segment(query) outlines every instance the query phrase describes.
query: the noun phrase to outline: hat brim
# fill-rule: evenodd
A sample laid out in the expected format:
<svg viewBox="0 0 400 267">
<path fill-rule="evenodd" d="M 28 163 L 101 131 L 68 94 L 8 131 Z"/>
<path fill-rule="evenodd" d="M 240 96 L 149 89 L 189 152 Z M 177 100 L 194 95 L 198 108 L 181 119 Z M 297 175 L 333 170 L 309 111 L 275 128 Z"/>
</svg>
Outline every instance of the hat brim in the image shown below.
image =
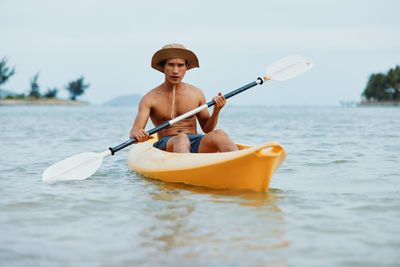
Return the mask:
<svg viewBox="0 0 400 267">
<path fill-rule="evenodd" d="M 173 58 L 181 58 L 187 61 L 188 62 L 187 69 L 188 70 L 194 68 L 199 67 L 199 64 L 197 56 L 191 51 L 186 49 L 178 48 L 165 48 L 167 49 L 162 49 L 158 51 L 153 55 L 151 63 L 152 68 L 153 68 L 161 72 L 164 72 L 164 66 L 163 66 L 159 64 L 165 60 Z"/>
</svg>

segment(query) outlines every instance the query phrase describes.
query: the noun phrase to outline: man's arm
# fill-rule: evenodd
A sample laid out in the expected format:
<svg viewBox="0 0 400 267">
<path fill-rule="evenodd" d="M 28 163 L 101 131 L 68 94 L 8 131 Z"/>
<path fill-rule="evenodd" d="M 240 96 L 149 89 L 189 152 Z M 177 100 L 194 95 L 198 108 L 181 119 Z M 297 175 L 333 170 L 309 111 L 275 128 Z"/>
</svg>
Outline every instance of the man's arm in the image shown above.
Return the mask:
<svg viewBox="0 0 400 267">
<path fill-rule="evenodd" d="M 137 115 L 134 123 L 132 128 L 130 132 L 130 138 L 136 138 L 139 142 L 143 142 L 148 141 L 149 137 L 148 133 L 144 130 L 151 112 L 151 103 L 148 95 L 145 95 L 140 102 Z"/>
<path fill-rule="evenodd" d="M 219 113 L 220 111 L 226 103 L 225 97 L 220 93 L 215 97 L 213 99 L 215 103 L 213 111 L 211 117 L 209 114 L 208 109 L 206 109 L 198 113 L 197 114 L 197 118 L 201 127 L 203 131 L 203 132 L 208 133 L 214 130 L 217 124 L 218 120 Z M 202 95 L 202 99 L 200 105 L 202 105 L 206 103 L 205 98 L 203 93 Z"/>
</svg>

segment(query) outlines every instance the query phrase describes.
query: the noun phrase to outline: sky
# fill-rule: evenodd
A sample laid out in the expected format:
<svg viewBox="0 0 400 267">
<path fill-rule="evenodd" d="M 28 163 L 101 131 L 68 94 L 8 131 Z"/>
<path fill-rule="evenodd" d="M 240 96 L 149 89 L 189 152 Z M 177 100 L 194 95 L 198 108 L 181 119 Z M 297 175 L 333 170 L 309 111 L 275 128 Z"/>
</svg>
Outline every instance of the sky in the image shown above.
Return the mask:
<svg viewBox="0 0 400 267">
<path fill-rule="evenodd" d="M 80 99 L 95 104 L 101 104 L 119 95 L 144 94 L 164 81 L 163 74 L 151 68 L 150 63 L 152 55 L 164 45 L 170 43 L 182 43 L 199 57 L 200 68 L 189 70 L 183 80 L 202 89 L 208 101 L 219 92 L 227 93 L 264 75 L 269 64 L 286 56 L 294 54 L 305 56 L 314 63 L 313 69 L 289 81 L 282 82 L 270 81 L 230 99 L 229 103 L 251 105 L 282 106 L 298 105 L 305 106 L 339 106 L 341 101 L 360 101 L 370 74 L 387 71 L 400 63 L 400 0 L 363 1 L 359 0 L 287 0 L 273 1 L 263 0 L 230 1 L 220 0 L 186 1 L 84 0 L 55 1 L 51 0 L 0 0 L 0 58 L 7 57 L 9 66 L 16 68 L 15 75 L 1 88 L 19 93 L 28 93 L 31 79 L 40 71 L 39 82 L 42 93 L 57 86 L 60 98 L 68 98 L 65 88 L 68 82 L 83 76 L 90 86 Z"/>
</svg>

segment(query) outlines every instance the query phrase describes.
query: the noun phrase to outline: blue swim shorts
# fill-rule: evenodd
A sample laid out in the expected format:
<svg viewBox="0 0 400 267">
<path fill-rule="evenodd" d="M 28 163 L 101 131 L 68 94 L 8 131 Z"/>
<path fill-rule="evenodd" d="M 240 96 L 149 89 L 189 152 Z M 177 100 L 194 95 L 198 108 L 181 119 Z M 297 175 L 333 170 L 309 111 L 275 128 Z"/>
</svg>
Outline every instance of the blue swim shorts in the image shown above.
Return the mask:
<svg viewBox="0 0 400 267">
<path fill-rule="evenodd" d="M 200 142 L 204 135 L 198 134 L 185 134 L 188 136 L 190 143 L 190 152 L 193 153 L 197 153 L 199 148 Z M 167 136 L 162 138 L 153 144 L 154 145 L 152 146 L 157 148 L 165 151 L 168 140 L 177 135 L 173 135 L 171 136 Z"/>
</svg>

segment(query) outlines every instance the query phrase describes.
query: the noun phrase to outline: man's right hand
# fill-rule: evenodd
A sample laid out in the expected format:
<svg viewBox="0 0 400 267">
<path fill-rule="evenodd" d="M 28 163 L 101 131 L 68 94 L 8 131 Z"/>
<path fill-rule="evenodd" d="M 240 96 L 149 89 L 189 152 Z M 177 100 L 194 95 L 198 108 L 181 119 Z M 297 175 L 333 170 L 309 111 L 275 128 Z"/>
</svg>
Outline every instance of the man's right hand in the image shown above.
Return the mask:
<svg viewBox="0 0 400 267">
<path fill-rule="evenodd" d="M 143 129 L 132 128 L 130 133 L 130 137 L 131 139 L 134 138 L 140 142 L 144 142 L 148 140 L 153 138 L 153 136 L 149 136 L 149 134 Z"/>
</svg>

